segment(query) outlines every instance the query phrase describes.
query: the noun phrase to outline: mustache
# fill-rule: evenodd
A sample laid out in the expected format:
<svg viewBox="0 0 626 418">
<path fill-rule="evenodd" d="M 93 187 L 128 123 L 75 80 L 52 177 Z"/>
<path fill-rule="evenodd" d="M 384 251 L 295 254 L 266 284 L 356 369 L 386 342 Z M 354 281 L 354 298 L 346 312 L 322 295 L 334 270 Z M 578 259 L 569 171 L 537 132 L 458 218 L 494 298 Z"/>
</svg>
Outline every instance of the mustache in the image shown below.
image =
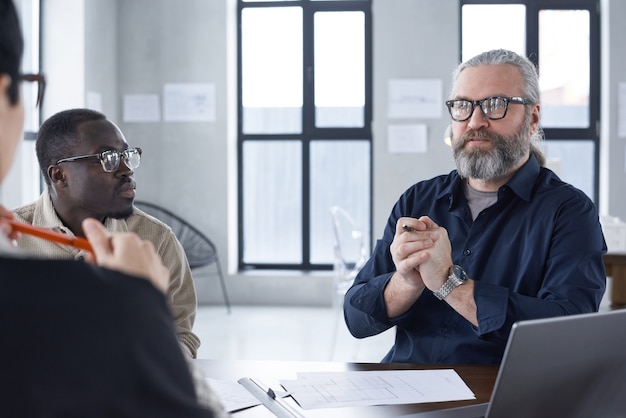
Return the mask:
<svg viewBox="0 0 626 418">
<path fill-rule="evenodd" d="M 463 134 L 460 139 L 460 143 L 464 144 L 468 142 L 472 139 L 478 138 L 479 139 L 484 140 L 486 139 L 492 141 L 495 139 L 497 139 L 496 136 L 490 133 L 483 130 L 469 130 Z"/>
<path fill-rule="evenodd" d="M 116 188 L 117 191 L 125 187 L 127 187 L 127 184 L 131 184 L 133 189 L 137 188 L 136 187 L 136 183 L 132 178 L 128 177 L 121 179 L 119 183 Z"/>
<path fill-rule="evenodd" d="M 468 130 L 458 139 L 452 137 L 453 149 L 462 149 L 470 140 L 475 139 L 488 140 L 493 142 L 498 141 L 499 137 L 498 135 L 492 134 L 483 130 Z"/>
</svg>

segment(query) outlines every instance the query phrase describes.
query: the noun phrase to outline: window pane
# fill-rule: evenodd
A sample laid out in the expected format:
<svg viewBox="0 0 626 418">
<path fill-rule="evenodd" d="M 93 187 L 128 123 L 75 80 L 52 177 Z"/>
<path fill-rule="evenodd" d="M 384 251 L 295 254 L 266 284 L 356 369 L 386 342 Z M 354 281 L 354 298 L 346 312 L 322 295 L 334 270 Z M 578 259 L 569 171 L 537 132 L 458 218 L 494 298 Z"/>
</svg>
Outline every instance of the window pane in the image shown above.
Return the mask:
<svg viewBox="0 0 626 418">
<path fill-rule="evenodd" d="M 518 4 L 512 5 L 463 5 L 462 10 L 462 60 L 465 61 L 482 52 L 493 49 L 504 48 L 525 55 L 526 51 L 525 43 L 526 29 L 526 6 Z"/>
<path fill-rule="evenodd" d="M 330 211 L 330 207 L 336 205 L 347 211 L 361 230 L 365 239 L 366 248 L 369 252 L 370 186 L 370 142 L 365 140 L 341 141 L 324 140 L 311 142 L 311 150 L 311 263 L 333 263 L 333 235 Z"/>
<path fill-rule="evenodd" d="M 590 48 L 590 18 L 588 10 L 542 10 L 539 14 L 539 76 L 542 106 L 541 113 L 541 122 L 543 127 L 556 127 L 585 128 L 589 127 Z"/>
<path fill-rule="evenodd" d="M 298 7 L 281 7 L 279 8 L 251 8 L 242 10 L 242 89 L 243 111 L 243 132 L 247 134 L 284 134 L 301 132 L 302 94 L 302 69 L 303 63 L 302 40 L 302 9 Z"/>
<path fill-rule="evenodd" d="M 302 191 L 301 187 L 302 155 L 301 144 L 297 141 L 246 141 L 243 145 L 243 231 L 244 249 L 243 259 L 245 263 L 302 263 Z"/>
<path fill-rule="evenodd" d="M 580 141 L 582 140 L 547 140 L 543 143 L 547 161 L 547 166 L 557 173 L 562 180 L 571 184 L 578 188 L 587 194 L 590 199 L 594 200 L 594 175 L 595 171 L 594 162 L 594 142 L 591 140 Z"/>
<path fill-rule="evenodd" d="M 314 17 L 315 33 L 314 43 L 315 47 L 315 95 L 316 127 L 364 127 L 365 80 L 365 42 L 364 37 L 365 29 L 364 12 L 317 12 Z"/>
</svg>

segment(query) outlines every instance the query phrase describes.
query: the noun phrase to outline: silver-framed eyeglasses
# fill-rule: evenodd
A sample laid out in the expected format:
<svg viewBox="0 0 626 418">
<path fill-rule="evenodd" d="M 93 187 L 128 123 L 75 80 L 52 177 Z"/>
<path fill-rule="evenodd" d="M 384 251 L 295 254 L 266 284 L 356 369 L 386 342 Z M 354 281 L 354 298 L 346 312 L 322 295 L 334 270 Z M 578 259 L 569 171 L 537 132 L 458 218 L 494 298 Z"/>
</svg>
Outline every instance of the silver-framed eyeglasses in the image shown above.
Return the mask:
<svg viewBox="0 0 626 418">
<path fill-rule="evenodd" d="M 142 152 L 141 148 L 129 148 L 123 151 L 109 150 L 97 154 L 93 154 L 71 157 L 61 159 L 56 162 L 56 165 L 65 162 L 73 162 L 85 159 L 97 158 L 101 164 L 102 168 L 105 172 L 113 172 L 119 167 L 120 161 L 123 160 L 125 165 L 130 169 L 136 169 L 140 164 L 141 156 Z"/>
<path fill-rule="evenodd" d="M 495 96 L 479 100 L 469 100 L 461 99 L 449 100 L 445 102 L 451 116 L 454 121 L 461 122 L 468 120 L 472 115 L 476 106 L 480 108 L 484 116 L 491 120 L 497 120 L 502 119 L 506 116 L 509 103 L 526 105 L 532 103 L 530 100 L 522 97 L 505 97 Z"/>
</svg>

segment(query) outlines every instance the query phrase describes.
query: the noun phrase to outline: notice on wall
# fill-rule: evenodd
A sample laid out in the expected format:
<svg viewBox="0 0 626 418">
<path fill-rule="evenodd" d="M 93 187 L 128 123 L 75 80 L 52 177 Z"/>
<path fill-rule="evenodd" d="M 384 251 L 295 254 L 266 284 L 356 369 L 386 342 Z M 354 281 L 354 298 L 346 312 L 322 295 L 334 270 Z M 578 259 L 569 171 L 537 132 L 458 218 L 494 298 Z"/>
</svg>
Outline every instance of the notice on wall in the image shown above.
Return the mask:
<svg viewBox="0 0 626 418">
<path fill-rule="evenodd" d="M 183 84 L 166 84 L 164 87 L 164 120 L 172 122 L 208 122 L 215 121 L 216 115 L 216 111 L 215 84 L 207 83 L 185 83 Z"/>
<path fill-rule="evenodd" d="M 388 81 L 388 118 L 441 118 L 443 105 L 442 92 L 442 79 L 393 79 Z"/>
<path fill-rule="evenodd" d="M 427 140 L 427 126 L 424 124 L 406 124 L 402 125 L 388 125 L 388 153 L 424 153 L 428 151 Z"/>
<path fill-rule="evenodd" d="M 124 122 L 156 122 L 160 121 L 160 117 L 159 96 L 155 94 L 137 94 L 133 95 L 125 95 L 123 101 L 123 118 Z"/>
</svg>

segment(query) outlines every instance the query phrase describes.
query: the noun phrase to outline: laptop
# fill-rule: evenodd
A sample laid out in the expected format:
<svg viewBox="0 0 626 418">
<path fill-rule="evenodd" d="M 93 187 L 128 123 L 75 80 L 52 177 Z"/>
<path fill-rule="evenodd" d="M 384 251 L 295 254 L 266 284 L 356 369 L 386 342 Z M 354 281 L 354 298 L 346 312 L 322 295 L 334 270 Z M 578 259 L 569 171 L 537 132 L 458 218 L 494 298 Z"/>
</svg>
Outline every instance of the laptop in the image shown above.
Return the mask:
<svg viewBox="0 0 626 418">
<path fill-rule="evenodd" d="M 507 344 L 489 403 L 419 413 L 403 416 L 407 418 L 513 418 L 517 417 L 550 418 L 626 417 L 626 309 L 620 310 L 523 321 L 514 324 Z"/>
</svg>

